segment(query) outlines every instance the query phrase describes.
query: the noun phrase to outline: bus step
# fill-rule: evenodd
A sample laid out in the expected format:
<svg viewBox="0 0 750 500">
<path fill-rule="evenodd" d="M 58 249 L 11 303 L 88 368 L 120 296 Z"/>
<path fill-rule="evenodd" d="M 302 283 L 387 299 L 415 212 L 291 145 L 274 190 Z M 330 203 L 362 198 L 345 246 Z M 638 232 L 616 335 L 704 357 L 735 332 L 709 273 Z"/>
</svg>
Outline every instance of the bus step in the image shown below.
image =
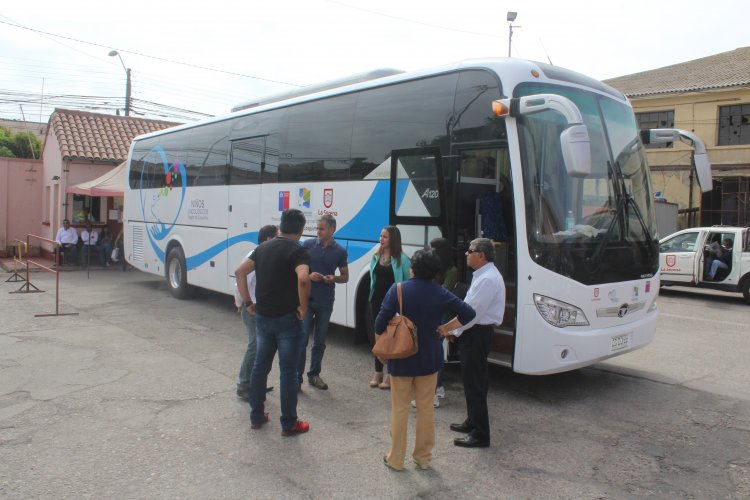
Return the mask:
<svg viewBox="0 0 750 500">
<path fill-rule="evenodd" d="M 494 329 L 494 333 L 498 334 L 513 337 L 515 332 L 513 328 L 504 326 L 495 326 Z"/>
<path fill-rule="evenodd" d="M 488 358 L 488 362 L 497 365 L 508 367 L 512 367 L 512 358 L 511 354 L 506 353 L 494 352 L 494 351 L 489 354 Z"/>
</svg>

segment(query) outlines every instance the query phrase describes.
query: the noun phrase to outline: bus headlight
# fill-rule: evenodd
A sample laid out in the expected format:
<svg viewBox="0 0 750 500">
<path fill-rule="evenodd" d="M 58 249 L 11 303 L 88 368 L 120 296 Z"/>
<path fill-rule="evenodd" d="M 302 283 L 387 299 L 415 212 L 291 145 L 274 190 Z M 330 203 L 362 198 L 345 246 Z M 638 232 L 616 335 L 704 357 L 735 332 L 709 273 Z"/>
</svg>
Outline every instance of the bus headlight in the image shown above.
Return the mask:
<svg viewBox="0 0 750 500">
<path fill-rule="evenodd" d="M 554 326 L 561 328 L 568 326 L 587 326 L 589 323 L 585 315 L 581 309 L 570 304 L 563 302 L 538 294 L 534 294 L 533 296 L 536 307 L 541 316 L 549 323 Z"/>
<path fill-rule="evenodd" d="M 650 305 L 647 311 L 647 313 L 650 313 L 657 310 L 658 308 L 656 299 L 654 299 Z"/>
</svg>

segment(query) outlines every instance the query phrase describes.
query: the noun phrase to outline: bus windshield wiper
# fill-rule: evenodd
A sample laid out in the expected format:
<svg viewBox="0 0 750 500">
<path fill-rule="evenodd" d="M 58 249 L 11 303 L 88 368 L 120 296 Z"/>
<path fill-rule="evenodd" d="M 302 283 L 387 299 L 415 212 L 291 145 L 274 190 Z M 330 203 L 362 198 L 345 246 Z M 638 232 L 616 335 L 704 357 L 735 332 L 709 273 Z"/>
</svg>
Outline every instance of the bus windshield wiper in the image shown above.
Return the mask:
<svg viewBox="0 0 750 500">
<path fill-rule="evenodd" d="M 628 197 L 627 193 L 615 189 L 614 192 L 618 199 L 614 212 L 613 217 L 606 232 L 589 258 L 586 259 L 586 263 L 593 266 L 589 269 L 592 272 L 599 268 L 598 267 L 604 248 L 609 241 L 613 233 L 615 227 L 622 219 L 622 214 Z M 608 160 L 608 166 L 613 175 L 613 182 L 617 183 L 617 179 L 621 178 L 621 172 L 618 167 L 616 170 Z"/>
<path fill-rule="evenodd" d="M 651 236 L 649 229 L 635 200 L 630 194 L 626 194 L 628 205 L 632 206 L 637 219 L 638 220 L 645 235 L 651 255 L 658 253 L 658 246 L 656 241 Z"/>
</svg>

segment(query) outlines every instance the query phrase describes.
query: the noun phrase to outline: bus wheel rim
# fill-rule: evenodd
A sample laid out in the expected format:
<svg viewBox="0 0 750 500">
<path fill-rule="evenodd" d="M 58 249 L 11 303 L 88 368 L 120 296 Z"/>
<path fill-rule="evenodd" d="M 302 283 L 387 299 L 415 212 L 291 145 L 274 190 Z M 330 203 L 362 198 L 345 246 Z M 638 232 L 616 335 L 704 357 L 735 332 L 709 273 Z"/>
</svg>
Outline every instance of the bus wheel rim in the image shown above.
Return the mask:
<svg viewBox="0 0 750 500">
<path fill-rule="evenodd" d="M 178 259 L 173 259 L 170 263 L 170 270 L 169 274 L 170 278 L 170 284 L 172 288 L 177 289 L 180 287 L 181 279 L 181 265 Z"/>
</svg>

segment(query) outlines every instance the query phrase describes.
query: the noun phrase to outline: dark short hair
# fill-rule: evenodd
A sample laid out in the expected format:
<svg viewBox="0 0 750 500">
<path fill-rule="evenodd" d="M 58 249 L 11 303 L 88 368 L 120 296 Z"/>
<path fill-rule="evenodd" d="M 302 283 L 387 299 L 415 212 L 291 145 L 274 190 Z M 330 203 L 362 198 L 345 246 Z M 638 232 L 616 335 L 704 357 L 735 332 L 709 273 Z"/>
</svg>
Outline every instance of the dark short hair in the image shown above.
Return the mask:
<svg viewBox="0 0 750 500">
<path fill-rule="evenodd" d="M 726 247 L 730 247 L 730 249 L 733 245 L 733 241 L 731 238 L 727 238 L 725 239 L 724 240 L 724 246 Z"/>
<path fill-rule="evenodd" d="M 70 221 L 68 219 L 64 219 L 63 222 L 63 224 L 67 223 L 70 224 Z"/>
<path fill-rule="evenodd" d="M 494 255 L 495 257 L 494 247 L 491 240 L 486 238 L 477 238 L 473 240 L 469 243 L 475 247 L 475 251 L 484 253 L 485 257 L 488 262 L 494 262 Z"/>
<path fill-rule="evenodd" d="M 281 213 L 281 219 L 279 228 L 281 233 L 293 235 L 300 234 L 303 232 L 306 221 L 304 213 L 297 209 L 288 209 Z"/>
<path fill-rule="evenodd" d="M 411 268 L 416 278 L 434 280 L 435 278 L 441 270 L 441 261 L 437 253 L 434 249 L 420 249 L 415 252 L 411 259 Z"/>
<path fill-rule="evenodd" d="M 333 216 L 329 214 L 325 214 L 320 217 L 319 220 L 324 222 L 331 228 L 335 231 L 337 226 L 337 224 L 336 220 Z"/>
<path fill-rule="evenodd" d="M 259 244 L 269 239 L 269 238 L 273 238 L 277 235 L 278 231 L 278 227 L 274 225 L 266 225 L 261 228 L 258 233 L 258 242 Z"/>
</svg>

